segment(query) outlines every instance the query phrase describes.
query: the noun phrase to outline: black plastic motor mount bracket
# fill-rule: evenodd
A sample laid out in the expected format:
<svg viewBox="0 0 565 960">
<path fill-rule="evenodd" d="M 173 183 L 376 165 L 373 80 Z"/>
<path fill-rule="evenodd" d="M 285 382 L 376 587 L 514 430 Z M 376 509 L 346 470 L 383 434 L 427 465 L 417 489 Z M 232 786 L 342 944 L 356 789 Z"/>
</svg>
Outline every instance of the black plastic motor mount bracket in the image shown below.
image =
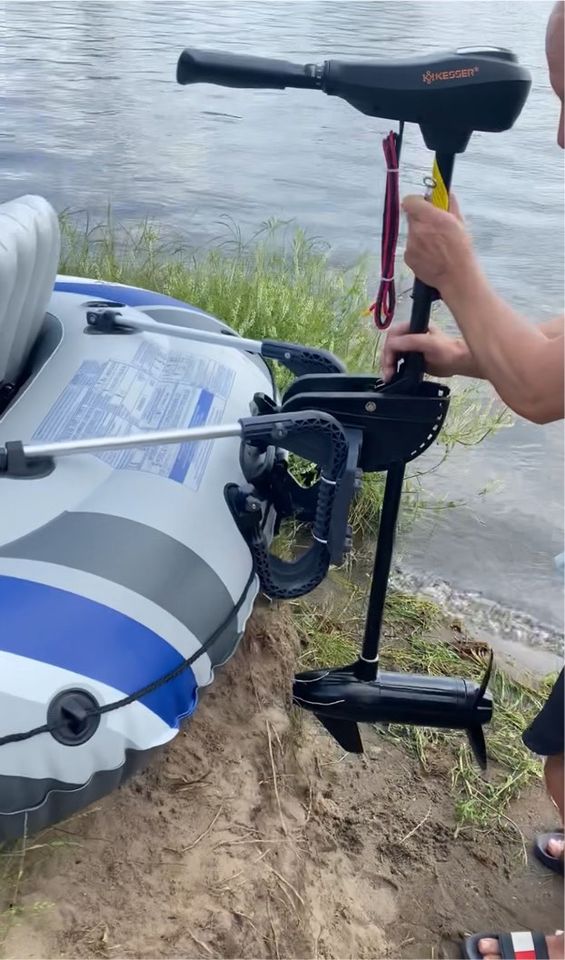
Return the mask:
<svg viewBox="0 0 565 960">
<path fill-rule="evenodd" d="M 282 522 L 288 518 L 303 524 L 312 524 L 316 518 L 317 501 L 323 481 L 314 467 L 309 485 L 298 482 L 289 468 L 288 460 L 280 449 L 277 454 L 274 449 L 272 466 L 243 486 L 231 485 L 228 489 L 228 502 L 240 529 L 247 539 L 253 526 L 257 521 L 257 515 L 253 515 L 262 501 L 271 504 L 276 514 L 275 536 L 279 532 Z M 345 433 L 348 443 L 347 460 L 341 477 L 337 483 L 328 536 L 328 546 L 331 566 L 341 566 L 352 547 L 352 530 L 349 520 L 350 508 L 361 487 L 362 471 L 358 466 L 363 440 L 362 431 L 346 429 Z"/>
<path fill-rule="evenodd" d="M 343 374 L 326 376 L 312 375 L 301 377 L 294 381 L 282 396 L 281 412 L 294 412 L 306 408 L 315 408 L 324 411 L 337 419 L 346 430 L 359 430 L 363 436 L 358 465 L 366 473 L 385 471 L 394 463 L 408 463 L 423 453 L 436 439 L 443 424 L 449 407 L 450 391 L 445 385 L 425 380 L 410 383 L 410 392 L 404 392 L 402 383 L 386 384 L 375 376 L 359 376 Z"/>
<path fill-rule="evenodd" d="M 306 410 L 293 413 L 281 413 L 249 418 L 240 421 L 242 429 L 242 443 L 264 450 L 271 446 L 278 447 L 316 464 L 321 472 L 313 514 L 312 533 L 313 543 L 297 560 L 287 562 L 271 554 L 261 524 L 262 513 L 254 503 L 252 494 L 227 488 L 228 501 L 237 520 L 238 506 L 245 522 L 245 534 L 263 590 L 271 598 L 289 599 L 303 595 L 314 589 L 326 576 L 331 560 L 330 536 L 337 491 L 348 461 L 349 446 L 347 437 L 341 425 L 331 416 L 322 411 Z"/>
<path fill-rule="evenodd" d="M 409 462 L 423 453 L 437 438 L 448 411 L 450 392 L 445 385 L 428 381 L 399 380 L 392 384 L 385 384 L 380 378 L 370 375 L 326 374 L 307 374 L 293 381 L 283 395 L 280 408 L 269 398 L 255 396 L 254 409 L 267 417 L 275 412 L 294 414 L 314 409 L 330 415 L 341 424 L 349 443 L 347 463 L 336 490 L 328 540 L 332 565 L 340 565 L 351 546 L 351 529 L 349 523 L 349 512 L 363 473 L 386 471 L 394 464 Z M 272 485 L 268 494 L 281 518 L 293 516 L 306 521 L 313 520 L 319 487 L 319 481 L 306 488 L 298 484 L 290 474 L 279 470 L 270 480 Z M 316 462 L 317 452 L 307 444 L 302 453 L 305 459 Z"/>
<path fill-rule="evenodd" d="M 242 442 L 263 450 L 272 445 L 282 446 L 290 452 L 318 464 L 325 473 L 328 480 L 337 481 L 345 462 L 347 451 L 347 440 L 341 426 L 334 417 L 322 410 L 311 408 L 297 411 L 283 411 L 270 415 L 240 419 L 242 431 Z"/>
</svg>

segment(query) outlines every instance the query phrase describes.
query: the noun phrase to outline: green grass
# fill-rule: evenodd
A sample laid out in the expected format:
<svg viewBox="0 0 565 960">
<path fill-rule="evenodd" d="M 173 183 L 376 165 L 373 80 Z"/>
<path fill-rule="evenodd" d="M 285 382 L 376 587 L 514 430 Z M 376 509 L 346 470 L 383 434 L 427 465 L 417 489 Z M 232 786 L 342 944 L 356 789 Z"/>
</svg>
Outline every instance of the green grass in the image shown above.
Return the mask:
<svg viewBox="0 0 565 960">
<path fill-rule="evenodd" d="M 233 226 L 206 249 L 196 250 L 176 239 L 166 241 L 157 227 L 145 221 L 131 230 L 113 224 L 110 215 L 105 223 L 91 225 L 87 219 L 67 214 L 62 217 L 63 248 L 60 272 L 145 287 L 193 304 L 222 319 L 241 334 L 254 339 L 273 338 L 327 348 L 345 361 L 350 372 L 378 370 L 378 355 L 382 340 L 373 328 L 368 314 L 367 267 L 363 261 L 348 270 L 331 266 L 327 247 L 309 238 L 300 230 L 289 231 L 288 225 L 269 223 L 246 244 Z M 455 385 L 449 416 L 436 445 L 435 465 L 427 465 L 426 472 L 438 467 L 456 446 L 473 446 L 505 423 L 505 414 L 498 412 L 468 383 Z M 377 525 L 384 487 L 384 475 L 375 474 L 365 477 L 362 493 L 353 507 L 351 521 L 355 532 L 373 532 Z M 416 476 L 405 487 L 404 514 L 410 518 L 416 506 L 421 506 L 419 470 L 416 462 L 409 471 Z M 456 500 L 433 504 L 435 509 L 453 506 Z M 289 375 L 279 369 L 279 382 L 282 387 Z"/>
<path fill-rule="evenodd" d="M 382 734 L 417 756 L 424 772 L 445 774 L 446 756 L 459 828 L 519 830 L 508 816 L 508 806 L 526 788 L 541 777 L 541 763 L 522 743 L 521 733 L 543 704 L 553 678 L 549 678 L 537 689 L 512 679 L 500 669 L 494 669 L 490 685 L 495 704 L 494 719 L 486 729 L 488 752 L 491 766 L 487 777 L 481 774 L 472 757 L 463 733 L 396 725 L 378 728 Z M 386 669 L 434 675 L 457 676 L 480 681 L 487 666 L 487 652 L 482 645 L 467 640 L 448 624 L 442 611 L 432 602 L 424 598 L 400 593 L 391 593 L 387 600 L 384 628 L 386 638 L 383 644 L 381 665 Z M 300 662 L 303 668 L 344 664 L 356 660 L 363 623 L 354 610 L 358 600 L 354 599 L 350 608 L 337 614 L 330 608 L 318 609 L 307 603 L 296 605 L 296 623 L 306 648 Z"/>
<path fill-rule="evenodd" d="M 307 238 L 300 229 L 289 235 L 282 225 L 268 225 L 247 245 L 234 229 L 211 249 L 193 251 L 179 242 L 163 240 L 157 230 L 145 222 L 132 231 L 106 223 L 92 227 L 62 216 L 63 251 L 60 271 L 146 287 L 193 304 L 220 318 L 244 336 L 256 339 L 271 338 L 321 346 L 346 359 L 351 370 L 361 370 L 371 361 L 375 343 L 371 335 L 367 311 L 366 272 L 363 263 L 351 270 L 331 270 L 328 266 L 328 252 L 317 242 Z"/>
</svg>

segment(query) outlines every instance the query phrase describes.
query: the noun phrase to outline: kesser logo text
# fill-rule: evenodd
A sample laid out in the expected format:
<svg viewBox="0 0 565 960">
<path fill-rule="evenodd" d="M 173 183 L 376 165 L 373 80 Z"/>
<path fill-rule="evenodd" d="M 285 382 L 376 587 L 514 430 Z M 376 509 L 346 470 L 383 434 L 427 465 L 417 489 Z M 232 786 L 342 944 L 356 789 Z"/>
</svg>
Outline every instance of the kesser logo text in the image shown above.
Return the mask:
<svg viewBox="0 0 565 960">
<path fill-rule="evenodd" d="M 435 72 L 428 70 L 422 75 L 423 82 L 427 84 L 431 84 L 437 81 L 443 81 L 457 79 L 468 78 L 473 76 L 479 72 L 479 66 L 468 68 L 464 68 Z"/>
</svg>

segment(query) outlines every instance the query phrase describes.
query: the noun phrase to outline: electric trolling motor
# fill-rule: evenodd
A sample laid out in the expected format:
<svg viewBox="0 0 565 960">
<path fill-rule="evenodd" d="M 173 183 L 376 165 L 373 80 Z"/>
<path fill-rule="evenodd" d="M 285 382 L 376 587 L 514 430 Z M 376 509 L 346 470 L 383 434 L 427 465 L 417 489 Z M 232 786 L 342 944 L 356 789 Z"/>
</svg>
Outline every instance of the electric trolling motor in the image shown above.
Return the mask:
<svg viewBox="0 0 565 960">
<path fill-rule="evenodd" d="M 483 727 L 492 717 L 492 699 L 487 690 L 493 656 L 480 686 L 464 679 L 384 672 L 378 670 L 380 634 L 406 463 L 418 456 L 435 440 L 447 414 L 449 390 L 443 385 L 423 380 L 423 357 L 413 353 L 400 362 L 396 376 L 387 384 L 373 376 L 351 376 L 330 371 L 300 375 L 281 398 L 280 413 L 319 410 L 334 417 L 344 429 L 353 452 L 353 469 L 344 471 L 335 500 L 343 503 L 334 520 L 328 546 L 334 562 L 339 559 L 344 520 L 359 472 L 387 471 L 387 476 L 361 654 L 352 665 L 302 672 L 294 678 L 293 701 L 313 713 L 344 749 L 359 754 L 363 749 L 357 723 L 397 723 L 465 730 L 478 764 L 485 769 L 487 758 Z M 399 121 L 398 152 L 404 122 L 418 123 L 427 147 L 435 152 L 430 199 L 436 206 L 447 210 L 455 156 L 465 151 L 473 131 L 503 131 L 513 126 L 528 96 L 532 78 L 510 50 L 481 47 L 397 62 L 327 60 L 322 64 L 297 65 L 286 61 L 191 49 L 184 50 L 178 62 L 177 79 L 182 85 L 203 82 L 232 87 L 281 89 L 289 87 L 317 90 L 342 98 L 365 115 Z M 428 329 L 432 302 L 439 294 L 417 279 L 413 286 L 410 331 L 420 334 Z"/>
</svg>

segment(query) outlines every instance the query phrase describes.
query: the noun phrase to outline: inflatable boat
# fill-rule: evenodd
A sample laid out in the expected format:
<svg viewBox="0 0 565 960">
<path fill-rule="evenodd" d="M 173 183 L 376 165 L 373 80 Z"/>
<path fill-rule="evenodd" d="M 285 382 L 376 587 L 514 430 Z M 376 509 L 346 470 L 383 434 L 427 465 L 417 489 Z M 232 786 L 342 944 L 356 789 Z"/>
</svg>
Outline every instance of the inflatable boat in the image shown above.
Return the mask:
<svg viewBox="0 0 565 960">
<path fill-rule="evenodd" d="M 117 787 L 174 737 L 218 667 L 234 654 L 260 588 L 271 598 L 289 599 L 311 592 L 350 548 L 349 510 L 363 472 L 388 471 L 365 639 L 356 664 L 296 676 L 294 702 L 311 711 L 347 750 L 362 750 L 356 723 L 398 721 L 466 729 L 480 763 L 487 762 L 482 729 L 493 709 L 486 688 L 463 680 L 379 673 L 378 642 L 404 467 L 435 441 L 449 408 L 449 389 L 422 378 L 422 367 L 407 360 L 389 385 L 372 374 L 350 376 L 335 356 L 311 346 L 243 339 L 221 321 L 171 297 L 124 285 L 56 274 L 61 244 L 57 216 L 45 199 L 28 195 L 0 207 L 0 841 L 13 839 L 61 820 Z M 435 169 L 447 192 L 454 154 L 464 149 L 472 129 L 505 129 L 516 117 L 530 82 L 512 58 L 485 52 L 452 55 L 461 76 L 478 58 L 485 81 L 482 121 L 476 96 L 455 97 L 457 123 L 445 129 L 445 100 L 435 134 L 427 125 L 428 85 L 407 98 L 403 73 L 404 100 L 380 115 L 402 118 L 411 103 L 437 152 Z M 307 86 L 293 65 L 185 52 L 179 62 L 179 82 L 204 80 L 235 85 Z M 296 517 L 311 529 L 310 541 L 296 559 L 284 562 L 270 550 L 281 520 Z M 426 330 L 434 292 L 416 281 L 412 329 Z M 317 472 L 311 487 L 300 487 L 288 469 L 289 452 L 313 462 Z M 395 80 L 375 64 L 362 102 L 381 96 L 385 75 L 391 103 L 396 104 Z M 277 391 L 271 363 L 283 364 L 295 377 L 281 396 Z M 462 124 L 462 104 L 470 102 L 468 124 Z M 493 106 L 497 84 L 505 91 Z M 302 77 L 321 79 L 304 68 Z"/>
<path fill-rule="evenodd" d="M 0 837 L 13 837 L 60 819 L 112 789 L 146 761 L 152 751 L 169 741 L 195 708 L 199 690 L 212 682 L 214 668 L 226 662 L 238 645 L 261 583 L 272 597 L 301 595 L 321 581 L 330 562 L 327 546 L 317 541 L 295 565 L 268 554 L 277 513 L 272 485 L 277 474 L 286 475 L 286 454 L 272 443 L 287 434 L 289 417 L 251 417 L 259 403 L 275 405 L 276 387 L 263 355 L 277 357 L 290 368 L 342 369 L 339 362 L 322 351 L 236 338 L 224 323 L 184 303 L 145 290 L 55 274 L 59 253 L 58 219 L 47 202 L 38 197 L 25 197 L 1 206 L 3 297 L 0 327 L 3 333 L 1 381 L 8 385 L 2 399 L 0 474 L 2 509 L 0 528 L 0 703 Z M 309 419 L 301 413 L 294 424 L 298 452 L 317 451 L 327 462 L 321 501 L 329 505 L 346 446 L 340 426 L 324 413 Z M 30 438 L 27 449 L 9 439 Z M 325 539 L 322 515 L 318 541 Z"/>
</svg>

